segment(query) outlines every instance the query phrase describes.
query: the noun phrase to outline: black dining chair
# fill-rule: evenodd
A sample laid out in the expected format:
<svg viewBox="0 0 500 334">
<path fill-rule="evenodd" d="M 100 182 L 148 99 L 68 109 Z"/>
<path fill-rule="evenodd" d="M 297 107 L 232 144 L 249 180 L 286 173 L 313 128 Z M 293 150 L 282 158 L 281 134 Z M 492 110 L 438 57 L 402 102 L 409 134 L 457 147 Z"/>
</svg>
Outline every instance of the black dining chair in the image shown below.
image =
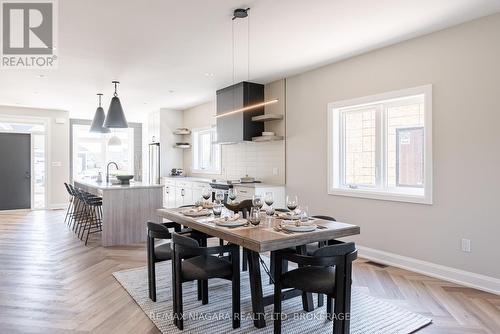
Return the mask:
<svg viewBox="0 0 500 334">
<path fill-rule="evenodd" d="M 327 296 L 327 318 L 333 321 L 333 334 L 349 334 L 349 320 L 351 297 L 352 273 L 352 263 L 357 257 L 357 250 L 353 242 L 330 245 L 317 249 L 312 256 L 298 254 L 288 249 L 276 252 L 276 273 L 274 289 L 274 334 L 281 333 L 281 316 L 282 289 L 293 288 L 306 292 L 323 294 Z M 289 261 L 298 264 L 299 268 L 283 273 L 281 266 L 283 260 Z M 334 306 L 331 300 L 334 299 Z"/>
<path fill-rule="evenodd" d="M 334 244 L 337 242 L 334 240 L 327 240 L 323 241 L 320 241 L 316 243 L 312 243 L 295 249 L 300 250 L 299 254 L 300 253 L 308 255 L 312 255 L 318 248 L 326 246 L 328 244 Z M 316 215 L 311 217 L 312 218 L 330 221 L 336 221 L 336 219 L 332 217 L 323 215 Z M 271 272 L 274 276 L 274 270 L 275 256 L 274 252 L 271 252 L 270 257 L 270 262 Z M 318 300 L 318 307 L 323 305 L 322 299 L 320 297 Z M 282 268 L 287 272 L 287 266 L 285 261 Z M 272 282 L 270 278 L 270 285 Z M 288 212 L 283 210 L 282 212 Z M 294 248 L 289 248 L 292 249 Z"/>
<path fill-rule="evenodd" d="M 233 205 L 233 204 L 229 203 L 225 203 L 225 207 L 230 210 L 236 213 L 242 212 L 242 218 L 247 218 L 250 211 L 253 206 L 253 202 L 251 199 L 247 199 Z M 242 259 L 242 271 L 247 271 L 248 267 L 248 259 L 247 255 L 248 251 L 244 248 L 243 247 L 242 254 L 243 252 Z M 221 246 L 223 241 L 221 239 Z"/>
<path fill-rule="evenodd" d="M 232 325 L 234 329 L 240 327 L 240 279 L 239 256 L 239 246 L 232 244 L 222 246 L 206 247 L 200 246 L 197 241 L 182 234 L 174 233 L 172 236 L 172 242 L 173 246 L 172 251 L 173 258 L 172 262 L 173 270 L 173 298 L 174 324 L 181 330 L 183 330 L 183 310 L 182 283 L 197 280 L 207 281 L 214 278 L 220 278 L 232 281 Z M 214 255 L 221 253 L 229 253 L 229 260 L 224 259 Z"/>
<path fill-rule="evenodd" d="M 177 226 L 172 226 L 171 222 L 161 224 L 152 222 L 147 222 L 147 252 L 148 276 L 149 298 L 154 302 L 156 302 L 156 269 L 154 264 L 172 259 L 172 249 L 170 243 L 164 243 L 159 245 L 155 245 L 155 239 L 166 240 L 172 239 L 172 235 L 168 229 Z M 202 243 L 203 236 L 196 233 L 188 229 L 179 232 L 187 236 L 195 238 Z M 201 291 L 202 287 L 202 282 L 198 282 L 198 295 L 200 300 L 202 297 L 203 291 Z"/>
</svg>

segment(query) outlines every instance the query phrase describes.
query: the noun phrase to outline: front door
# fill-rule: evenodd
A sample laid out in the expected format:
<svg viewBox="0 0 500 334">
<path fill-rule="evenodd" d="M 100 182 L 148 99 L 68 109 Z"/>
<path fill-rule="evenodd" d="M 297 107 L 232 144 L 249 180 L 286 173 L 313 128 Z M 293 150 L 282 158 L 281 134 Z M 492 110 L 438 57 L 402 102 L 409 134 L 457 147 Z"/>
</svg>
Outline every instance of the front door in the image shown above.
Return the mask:
<svg viewBox="0 0 500 334">
<path fill-rule="evenodd" d="M 30 134 L 0 133 L 0 210 L 27 209 L 31 209 L 31 138 Z"/>
</svg>

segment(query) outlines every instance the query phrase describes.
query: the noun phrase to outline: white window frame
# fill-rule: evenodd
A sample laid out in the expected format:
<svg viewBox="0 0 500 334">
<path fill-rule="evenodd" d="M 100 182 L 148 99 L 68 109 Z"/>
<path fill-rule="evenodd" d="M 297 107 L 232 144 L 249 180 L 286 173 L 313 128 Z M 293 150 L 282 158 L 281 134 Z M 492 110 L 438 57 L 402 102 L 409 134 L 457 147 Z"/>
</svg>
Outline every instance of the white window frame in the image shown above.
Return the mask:
<svg viewBox="0 0 500 334">
<path fill-rule="evenodd" d="M 327 187 L 329 195 L 334 195 L 403 202 L 423 204 L 433 204 L 433 164 L 432 141 L 432 84 L 358 98 L 329 103 L 327 108 L 328 130 L 328 164 Z M 341 165 L 342 143 L 343 137 L 341 123 L 341 109 L 349 107 L 359 107 L 380 102 L 400 99 L 420 95 L 424 95 L 424 185 L 422 194 L 422 188 L 415 189 L 409 188 L 381 188 L 379 183 L 374 187 L 364 187 L 352 188 L 341 185 L 343 171 Z M 386 161 L 385 152 L 386 133 L 381 133 L 384 128 L 384 113 L 377 113 L 376 122 L 376 144 L 378 154 L 384 155 L 376 160 L 376 178 L 379 182 L 386 178 L 386 167 L 381 165 Z"/>
<path fill-rule="evenodd" d="M 213 144 L 214 148 L 211 151 L 211 156 L 212 168 L 205 169 L 199 168 L 198 162 L 199 156 L 199 152 L 198 145 L 199 143 L 198 138 L 199 134 L 204 132 L 211 131 L 212 142 L 214 143 L 217 141 L 216 134 L 216 127 L 206 127 L 202 128 L 192 129 L 192 173 L 210 174 L 214 174 L 218 175 L 221 174 L 221 151 L 220 144 Z"/>
</svg>

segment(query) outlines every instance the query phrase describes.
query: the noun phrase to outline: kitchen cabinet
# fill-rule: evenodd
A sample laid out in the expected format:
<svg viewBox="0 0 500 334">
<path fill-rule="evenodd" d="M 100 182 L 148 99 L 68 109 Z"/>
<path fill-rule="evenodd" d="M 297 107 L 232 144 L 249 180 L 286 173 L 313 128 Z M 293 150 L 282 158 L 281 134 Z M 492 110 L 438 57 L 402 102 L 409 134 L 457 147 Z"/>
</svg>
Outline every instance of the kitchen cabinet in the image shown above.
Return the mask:
<svg viewBox="0 0 500 334">
<path fill-rule="evenodd" d="M 201 182 L 195 182 L 193 183 L 192 192 L 193 202 L 195 202 L 201 199 L 202 199 L 202 193 L 204 188 L 209 186 L 208 184 Z"/>
<path fill-rule="evenodd" d="M 252 199 L 254 195 L 259 195 L 264 197 L 268 191 L 273 193 L 274 202 L 273 206 L 276 208 L 285 208 L 285 186 L 279 186 L 265 185 L 263 186 L 259 185 L 251 186 L 247 186 L 235 185 L 234 187 L 237 192 L 237 201 L 242 201 L 246 199 Z"/>
</svg>

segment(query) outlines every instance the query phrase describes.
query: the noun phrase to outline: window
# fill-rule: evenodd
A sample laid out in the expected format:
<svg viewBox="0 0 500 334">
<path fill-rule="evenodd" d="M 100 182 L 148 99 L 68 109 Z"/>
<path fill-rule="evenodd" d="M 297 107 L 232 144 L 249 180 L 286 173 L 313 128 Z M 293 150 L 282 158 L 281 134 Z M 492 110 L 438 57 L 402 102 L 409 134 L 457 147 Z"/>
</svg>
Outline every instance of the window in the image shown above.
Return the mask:
<svg viewBox="0 0 500 334">
<path fill-rule="evenodd" d="M 334 102 L 328 105 L 329 129 L 329 174 L 329 194 L 399 201 L 432 204 L 432 86 L 424 86 L 415 88 L 345 101 Z"/>
<path fill-rule="evenodd" d="M 78 124 L 72 124 L 73 165 L 73 179 L 80 179 L 88 177 L 93 178 L 97 177 L 99 171 L 105 177 L 107 163 L 111 161 L 116 162 L 121 170 L 129 174 L 134 175 L 134 128 L 118 129 L 113 129 L 111 133 L 105 134 L 93 133 L 89 132 L 90 125 Z M 121 145 L 116 146 L 108 145 L 109 140 L 112 136 L 120 139 Z"/>
<path fill-rule="evenodd" d="M 193 131 L 193 172 L 202 173 L 207 173 L 220 174 L 220 145 L 216 144 L 217 136 L 216 128 L 205 128 L 203 129 L 198 129 Z"/>
</svg>

